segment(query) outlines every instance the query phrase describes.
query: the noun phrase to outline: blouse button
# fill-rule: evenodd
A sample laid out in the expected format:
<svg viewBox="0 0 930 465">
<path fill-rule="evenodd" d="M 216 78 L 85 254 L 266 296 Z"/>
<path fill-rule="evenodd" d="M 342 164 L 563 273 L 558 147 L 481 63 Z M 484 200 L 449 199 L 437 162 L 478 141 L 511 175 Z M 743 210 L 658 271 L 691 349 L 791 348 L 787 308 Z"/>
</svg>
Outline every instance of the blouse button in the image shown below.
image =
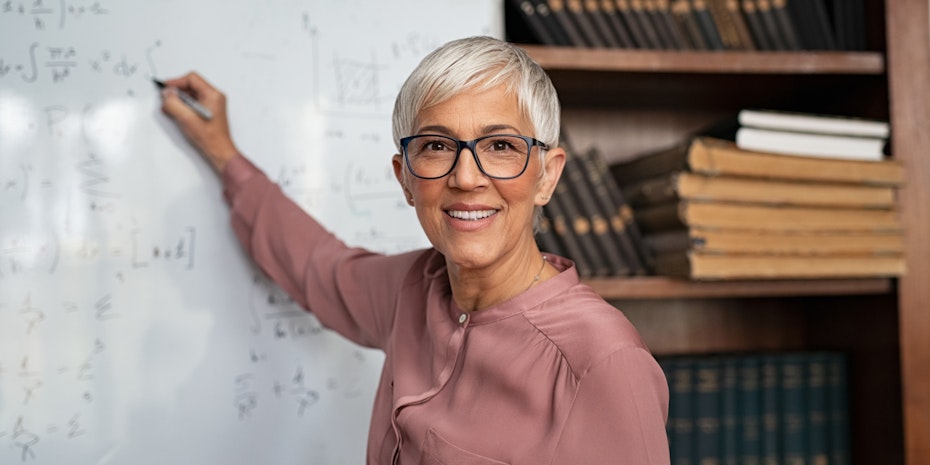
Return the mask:
<svg viewBox="0 0 930 465">
<path fill-rule="evenodd" d="M 463 313 L 462 313 L 459 318 L 459 320 L 458 318 L 459 324 L 463 324 L 467 321 L 468 317 L 467 314 Z"/>
</svg>

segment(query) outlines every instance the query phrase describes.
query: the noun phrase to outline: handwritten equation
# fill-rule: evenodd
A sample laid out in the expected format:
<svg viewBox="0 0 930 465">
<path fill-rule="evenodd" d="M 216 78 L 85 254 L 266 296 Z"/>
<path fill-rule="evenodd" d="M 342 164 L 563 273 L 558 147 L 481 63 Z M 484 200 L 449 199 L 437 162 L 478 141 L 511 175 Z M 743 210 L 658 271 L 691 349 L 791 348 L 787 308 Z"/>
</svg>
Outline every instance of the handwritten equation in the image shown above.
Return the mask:
<svg viewBox="0 0 930 465">
<path fill-rule="evenodd" d="M 0 19 L 7 17 L 16 17 L 31 22 L 34 30 L 41 31 L 51 28 L 64 29 L 69 21 L 75 21 L 90 17 L 105 17 L 109 12 L 102 2 L 98 1 L 79 2 L 62 0 L 31 0 L 27 2 L 22 1 L 4 0 L 0 4 Z"/>
<path fill-rule="evenodd" d="M 130 79 L 139 75 L 143 68 L 143 62 L 137 59 L 131 59 L 129 54 L 122 52 L 114 52 L 109 49 L 96 49 L 86 53 L 78 46 L 58 44 L 46 44 L 36 41 L 29 44 L 20 54 L 6 56 L 0 55 L 0 84 L 5 80 L 17 80 L 29 84 L 44 82 L 43 75 L 48 82 L 56 84 L 64 83 L 78 72 L 86 72 L 93 76 L 106 76 Z M 153 75 L 152 51 L 161 44 L 157 41 L 145 51 L 148 76 Z"/>
</svg>

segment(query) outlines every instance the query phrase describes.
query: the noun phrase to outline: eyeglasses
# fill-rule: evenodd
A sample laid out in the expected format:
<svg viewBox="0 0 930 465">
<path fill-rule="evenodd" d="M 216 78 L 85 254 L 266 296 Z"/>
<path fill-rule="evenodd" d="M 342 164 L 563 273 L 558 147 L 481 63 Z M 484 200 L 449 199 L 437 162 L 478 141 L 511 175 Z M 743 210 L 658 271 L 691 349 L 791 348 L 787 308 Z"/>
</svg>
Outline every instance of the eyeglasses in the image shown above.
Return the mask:
<svg viewBox="0 0 930 465">
<path fill-rule="evenodd" d="M 493 179 L 512 179 L 520 176 L 525 171 L 533 147 L 537 146 L 548 150 L 548 145 L 532 137 L 508 134 L 497 134 L 485 136 L 469 141 L 464 141 L 445 136 L 425 134 L 401 138 L 400 142 L 407 167 L 414 176 L 423 179 L 437 179 L 448 175 L 454 168 L 463 149 L 468 148 L 472 153 L 481 172 Z"/>
</svg>

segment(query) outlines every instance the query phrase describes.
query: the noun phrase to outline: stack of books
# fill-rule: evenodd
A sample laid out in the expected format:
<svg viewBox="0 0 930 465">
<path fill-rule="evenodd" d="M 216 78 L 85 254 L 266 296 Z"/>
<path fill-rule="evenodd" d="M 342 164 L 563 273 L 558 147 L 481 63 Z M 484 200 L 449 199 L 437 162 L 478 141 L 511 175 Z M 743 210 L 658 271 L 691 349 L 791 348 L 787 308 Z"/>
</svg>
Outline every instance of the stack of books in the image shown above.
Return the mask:
<svg viewBox="0 0 930 465">
<path fill-rule="evenodd" d="M 567 144 L 563 143 L 568 155 L 562 177 L 549 203 L 544 207 L 536 237 L 541 250 L 557 254 L 573 260 L 580 277 L 585 278 L 596 277 L 642 275 L 648 271 L 641 234 L 633 218 L 633 212 L 610 173 L 608 165 L 595 148 L 585 152 L 576 152 Z"/>
<path fill-rule="evenodd" d="M 610 166 L 611 172 L 633 210 L 636 223 L 656 274 L 707 280 L 893 277 L 905 273 L 902 229 L 896 205 L 896 190 L 903 182 L 903 166 L 893 159 L 865 160 L 775 153 L 781 146 L 769 146 L 767 151 L 744 149 L 732 141 L 700 135 L 668 149 Z"/>
<path fill-rule="evenodd" d="M 658 361 L 668 379 L 670 394 L 667 426 L 672 464 L 743 463 L 762 464 L 849 464 L 850 460 L 847 360 L 843 353 L 824 351 L 723 355 L 659 357 Z"/>
<path fill-rule="evenodd" d="M 525 30 L 529 32 L 527 40 L 547 45 L 602 48 L 696 50 L 866 50 L 865 0 L 509 0 L 505 10 L 510 30 Z M 519 36 L 509 39 L 519 41 Z"/>
</svg>

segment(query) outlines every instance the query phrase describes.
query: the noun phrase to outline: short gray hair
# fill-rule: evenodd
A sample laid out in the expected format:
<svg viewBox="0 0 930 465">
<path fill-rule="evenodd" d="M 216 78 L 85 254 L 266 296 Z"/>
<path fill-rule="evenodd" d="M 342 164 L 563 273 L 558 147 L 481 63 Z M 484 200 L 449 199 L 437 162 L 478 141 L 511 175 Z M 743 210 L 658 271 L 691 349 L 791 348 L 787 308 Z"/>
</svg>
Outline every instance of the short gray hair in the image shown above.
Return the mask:
<svg viewBox="0 0 930 465">
<path fill-rule="evenodd" d="M 412 135 L 416 128 L 418 113 L 424 109 L 441 103 L 465 91 L 489 89 L 504 84 L 509 92 L 515 93 L 519 105 L 534 127 L 535 132 L 532 136 L 553 147 L 557 146 L 560 132 L 560 105 L 556 91 L 545 71 L 520 48 L 505 41 L 485 36 L 477 36 L 451 41 L 427 55 L 412 72 L 401 88 L 395 102 L 392 121 L 394 142 L 400 154 L 400 138 Z"/>
</svg>

